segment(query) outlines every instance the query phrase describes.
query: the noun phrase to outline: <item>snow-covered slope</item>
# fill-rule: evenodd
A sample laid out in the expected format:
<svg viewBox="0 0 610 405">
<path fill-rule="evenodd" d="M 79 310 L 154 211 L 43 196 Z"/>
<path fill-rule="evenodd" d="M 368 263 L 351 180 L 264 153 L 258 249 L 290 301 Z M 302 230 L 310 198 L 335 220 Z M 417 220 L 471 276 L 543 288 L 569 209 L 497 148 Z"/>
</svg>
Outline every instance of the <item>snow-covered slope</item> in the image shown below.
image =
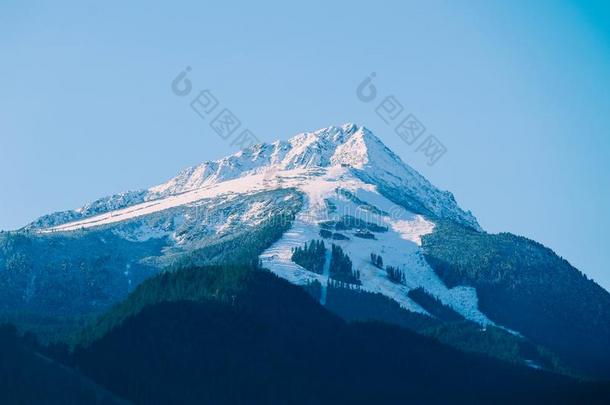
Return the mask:
<svg viewBox="0 0 610 405">
<path fill-rule="evenodd" d="M 385 295 L 411 311 L 427 314 L 426 310 L 408 297 L 410 289 L 421 287 L 465 317 L 481 324 L 490 324 L 489 319 L 478 310 L 476 290 L 466 287 L 447 288 L 425 261 L 421 249 L 421 237 L 433 231 L 436 219 L 449 219 L 478 230 L 479 226 L 473 215 L 460 209 L 450 192 L 440 191 L 406 164 L 367 129 L 352 124 L 295 135 L 291 140 L 257 145 L 220 160 L 189 168 L 167 182 L 143 191 L 125 193 L 99 200 L 80 209 L 46 216 L 27 226 L 40 234 L 53 234 L 93 229 L 107 229 L 131 242 L 159 238 L 169 238 L 182 250 L 203 246 L 196 238 L 207 241 L 216 233 L 226 235 L 228 229 L 255 227 L 262 216 L 272 213 L 270 206 L 278 203 L 264 198 L 289 198 L 273 192 L 290 189 L 297 190 L 304 198 L 303 208 L 282 238 L 264 252 L 260 258 L 264 266 L 280 276 L 296 284 L 306 284 L 316 280 L 321 282 L 323 298 L 330 275 L 311 272 L 291 261 L 292 249 L 309 241 L 325 238 L 326 245 L 337 244 L 349 256 L 360 275 L 361 289 Z M 340 240 L 324 235 L 325 223 L 346 219 L 364 224 L 374 224 L 378 230 L 365 237 L 358 226 L 342 231 Z M 382 255 L 386 264 L 400 269 L 406 278 L 403 283 L 391 282 L 385 270 L 370 264 L 370 253 Z M 199 205 L 209 207 L 223 206 L 224 217 L 192 216 L 193 208 Z M 245 196 L 255 196 L 243 204 Z"/>
<path fill-rule="evenodd" d="M 447 288 L 424 259 L 421 250 L 421 237 L 434 230 L 434 223 L 419 214 L 414 214 L 395 204 L 377 192 L 376 187 L 363 182 L 345 167 L 335 166 L 315 172 L 285 171 L 276 173 L 278 182 L 295 187 L 305 194 L 307 203 L 294 222 L 292 228 L 277 242 L 261 255 L 263 266 L 295 284 L 304 285 L 316 280 L 321 283 L 323 296 L 330 277 L 326 274 L 318 274 L 307 270 L 292 261 L 292 249 L 312 240 L 322 239 L 321 232 L 325 224 L 350 217 L 388 230 L 371 233 L 375 239 L 361 238 L 359 227 L 340 231 L 341 239 L 325 238 L 326 245 L 333 243 L 341 247 L 350 257 L 356 270 L 360 273 L 361 289 L 371 292 L 380 293 L 398 302 L 406 309 L 426 314 L 426 311 L 408 297 L 409 290 L 422 287 L 446 305 L 450 306 L 466 318 L 482 324 L 491 324 L 490 320 L 478 310 L 476 290 L 468 287 Z M 384 264 L 399 268 L 405 276 L 405 283 L 391 282 L 385 270 L 372 265 L 370 258 L 371 253 L 383 256 Z"/>
</svg>

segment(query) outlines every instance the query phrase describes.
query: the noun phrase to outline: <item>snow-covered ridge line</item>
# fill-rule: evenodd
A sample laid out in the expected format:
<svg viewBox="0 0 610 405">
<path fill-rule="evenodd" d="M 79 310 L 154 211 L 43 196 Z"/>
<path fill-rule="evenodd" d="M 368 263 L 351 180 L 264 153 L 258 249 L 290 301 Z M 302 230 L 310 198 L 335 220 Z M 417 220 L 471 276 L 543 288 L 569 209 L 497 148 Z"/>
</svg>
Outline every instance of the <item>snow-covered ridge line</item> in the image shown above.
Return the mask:
<svg viewBox="0 0 610 405">
<path fill-rule="evenodd" d="M 275 172 L 309 169 L 322 169 L 337 166 L 347 167 L 360 173 L 361 177 L 390 190 L 397 190 L 403 199 L 413 202 L 412 207 L 419 207 L 419 212 L 442 218 L 448 218 L 480 230 L 479 224 L 471 213 L 463 211 L 457 204 L 451 193 L 439 190 L 387 148 L 373 133 L 364 127 L 350 123 L 337 127 L 332 126 L 312 132 L 301 133 L 286 141 L 277 141 L 271 144 L 258 144 L 217 161 L 209 161 L 182 171 L 178 176 L 165 183 L 142 191 L 130 192 L 104 198 L 77 210 L 62 212 L 43 217 L 27 226 L 34 229 L 49 228 L 62 229 L 61 225 L 89 220 L 112 211 L 120 211 L 136 205 L 155 200 L 164 200 L 168 197 L 182 195 L 233 180 L 260 175 L 272 180 Z"/>
<path fill-rule="evenodd" d="M 133 205 L 128 207 L 94 216 L 84 219 L 52 227 L 42 229 L 38 232 L 45 233 L 71 231 L 112 224 L 148 215 L 180 206 L 191 204 L 199 201 L 229 194 L 244 194 L 273 189 L 268 187 L 262 175 L 255 175 L 202 187 L 197 189 L 184 192 Z"/>
</svg>

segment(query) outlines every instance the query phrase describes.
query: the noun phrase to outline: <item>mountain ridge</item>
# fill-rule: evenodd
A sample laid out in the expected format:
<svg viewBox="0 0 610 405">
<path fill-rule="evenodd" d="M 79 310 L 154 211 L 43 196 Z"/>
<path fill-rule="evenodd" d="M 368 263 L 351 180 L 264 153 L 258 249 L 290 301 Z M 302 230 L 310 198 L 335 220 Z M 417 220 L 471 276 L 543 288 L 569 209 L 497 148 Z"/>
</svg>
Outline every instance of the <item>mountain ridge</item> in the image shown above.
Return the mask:
<svg viewBox="0 0 610 405">
<path fill-rule="evenodd" d="M 208 161 L 181 171 L 177 176 L 164 183 L 144 190 L 130 191 L 102 198 L 75 210 L 64 211 L 46 215 L 27 225 L 25 229 L 39 229 L 50 228 L 142 203 L 161 199 L 249 175 L 263 174 L 271 179 L 276 171 L 338 166 L 350 167 L 361 178 L 378 183 L 394 189 L 403 188 L 407 193 L 409 199 L 415 201 L 414 208 L 424 214 L 452 219 L 479 230 L 480 226 L 472 214 L 464 211 L 458 206 L 452 193 L 439 190 L 416 171 L 405 163 L 366 127 L 348 123 L 339 127 L 333 126 L 310 132 L 304 132 L 296 135 L 287 141 L 276 141 L 270 144 L 258 144 L 216 161 Z"/>
</svg>

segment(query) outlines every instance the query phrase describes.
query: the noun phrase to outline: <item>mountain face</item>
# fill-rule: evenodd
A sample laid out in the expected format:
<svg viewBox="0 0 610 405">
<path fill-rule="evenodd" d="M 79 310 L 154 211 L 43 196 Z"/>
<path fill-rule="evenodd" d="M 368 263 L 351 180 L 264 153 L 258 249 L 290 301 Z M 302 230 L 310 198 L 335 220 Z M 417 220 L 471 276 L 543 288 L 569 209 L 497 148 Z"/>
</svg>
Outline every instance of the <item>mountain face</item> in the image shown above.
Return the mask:
<svg viewBox="0 0 610 405">
<path fill-rule="evenodd" d="M 451 193 L 439 190 L 402 161 L 366 128 L 348 124 L 296 135 L 288 141 L 256 145 L 224 159 L 189 168 L 162 185 L 104 198 L 79 209 L 46 215 L 18 231 L 0 234 L 0 312 L 10 318 L 62 317 L 68 318 L 100 313 L 129 295 L 138 285 L 164 269 L 188 265 L 241 264 L 255 260 L 262 267 L 311 292 L 322 304 L 352 318 L 387 318 L 389 312 L 400 323 L 433 326 L 441 322 L 466 321 L 478 332 L 493 328 L 544 346 L 580 372 L 610 377 L 610 352 L 602 343 L 610 341 L 610 294 L 533 241 L 485 234 L 471 213 L 460 209 Z M 565 326 L 573 329 L 568 347 L 561 339 Z M 337 297 L 349 293 L 354 305 Z M 595 346 L 587 345 L 594 334 Z M 585 353 L 584 347 L 596 347 Z M 541 366 L 531 359 L 531 366 Z"/>
<path fill-rule="evenodd" d="M 101 264 L 108 273 L 106 282 L 97 278 L 106 271 L 84 271 L 94 273 L 79 283 L 97 290 L 97 294 L 82 294 L 84 307 L 90 302 L 102 308 L 126 293 L 150 274 L 173 263 L 181 253 L 190 252 L 235 237 L 246 230 L 258 227 L 265 218 L 276 218 L 288 213 L 296 217 L 289 232 L 260 256 L 263 265 L 279 275 L 297 284 L 304 285 L 317 281 L 326 287 L 328 275 L 312 273 L 291 261 L 292 249 L 311 240 L 320 238 L 321 227 L 327 227 L 338 221 L 352 222 L 349 228 L 333 235 L 335 242 L 342 247 L 360 272 L 362 289 L 381 293 L 395 300 L 407 309 L 424 314 L 429 313 L 407 295 L 410 289 L 423 287 L 468 319 L 484 324 L 492 324 L 477 308 L 476 292 L 468 287 L 446 288 L 423 259 L 420 238 L 434 228 L 433 218 L 448 219 L 477 230 L 481 229 L 472 214 L 463 211 L 450 193 L 440 191 L 403 162 L 366 128 L 348 124 L 298 135 L 286 142 L 257 145 L 224 159 L 190 168 L 164 184 L 142 191 L 125 193 L 105 198 L 76 210 L 46 216 L 27 226 L 27 242 L 22 243 L 25 255 L 35 260 L 25 265 L 32 271 L 24 277 L 12 277 L 10 286 L 13 291 L 25 291 L 20 307 L 26 310 L 33 306 L 41 289 L 49 290 L 46 279 L 54 270 L 38 268 L 37 263 L 44 262 L 47 267 L 77 267 L 89 269 Z M 405 283 L 395 283 L 387 279 L 385 270 L 370 264 L 371 253 L 385 256 L 387 264 L 401 269 L 405 274 Z M 369 235 L 361 232 L 363 224 L 369 228 L 374 225 L 381 231 Z M 83 240 L 99 241 L 100 250 L 87 245 L 83 252 Z M 4 245 L 20 245 L 9 236 Z M 64 293 L 57 301 L 72 303 Z M 36 306 L 50 308 L 46 298 Z M 69 284 L 61 280 L 63 273 L 56 277 L 58 284 Z M 5 303 L 5 307 L 16 306 L 14 300 Z M 115 254 L 96 256 L 109 250 Z M 70 261 L 66 255 L 79 256 Z M 133 250 L 134 242 L 142 247 Z M 303 206 L 295 208 L 301 198 Z"/>
</svg>

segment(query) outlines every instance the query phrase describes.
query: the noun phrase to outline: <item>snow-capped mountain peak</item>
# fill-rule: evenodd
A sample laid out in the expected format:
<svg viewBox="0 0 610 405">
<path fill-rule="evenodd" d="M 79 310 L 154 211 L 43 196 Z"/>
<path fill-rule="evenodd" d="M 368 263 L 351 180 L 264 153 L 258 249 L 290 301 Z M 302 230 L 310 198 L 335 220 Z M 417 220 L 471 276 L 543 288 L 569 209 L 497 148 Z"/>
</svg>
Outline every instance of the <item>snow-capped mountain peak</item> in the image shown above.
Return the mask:
<svg viewBox="0 0 610 405">
<path fill-rule="evenodd" d="M 287 141 L 258 144 L 216 161 L 209 161 L 182 171 L 179 175 L 162 184 L 145 190 L 126 193 L 104 198 L 79 209 L 46 216 L 31 224 L 30 228 L 45 228 L 63 224 L 149 201 L 162 199 L 241 178 L 261 174 L 271 178 L 279 171 L 288 171 L 301 169 L 328 168 L 336 166 L 348 168 L 358 178 L 378 187 L 380 191 L 389 195 L 398 203 L 407 207 L 410 211 L 432 217 L 448 218 L 477 229 L 479 225 L 470 212 L 463 211 L 457 204 L 451 193 L 439 190 L 404 162 L 367 128 L 353 123 L 348 123 L 341 126 L 332 126 L 311 132 L 299 133 Z"/>
<path fill-rule="evenodd" d="M 315 167 L 329 167 L 333 165 L 346 164 L 361 168 L 368 160 L 366 138 L 380 142 L 368 129 L 350 123 L 339 127 L 332 126 L 312 132 L 305 132 L 296 135 L 288 141 L 277 141 L 270 144 L 258 144 L 227 157 L 216 161 L 209 161 L 183 171 L 176 177 L 161 185 L 150 188 L 150 192 L 164 196 L 192 190 L 204 186 L 252 174 L 271 170 L 286 170 L 303 169 Z"/>
</svg>

